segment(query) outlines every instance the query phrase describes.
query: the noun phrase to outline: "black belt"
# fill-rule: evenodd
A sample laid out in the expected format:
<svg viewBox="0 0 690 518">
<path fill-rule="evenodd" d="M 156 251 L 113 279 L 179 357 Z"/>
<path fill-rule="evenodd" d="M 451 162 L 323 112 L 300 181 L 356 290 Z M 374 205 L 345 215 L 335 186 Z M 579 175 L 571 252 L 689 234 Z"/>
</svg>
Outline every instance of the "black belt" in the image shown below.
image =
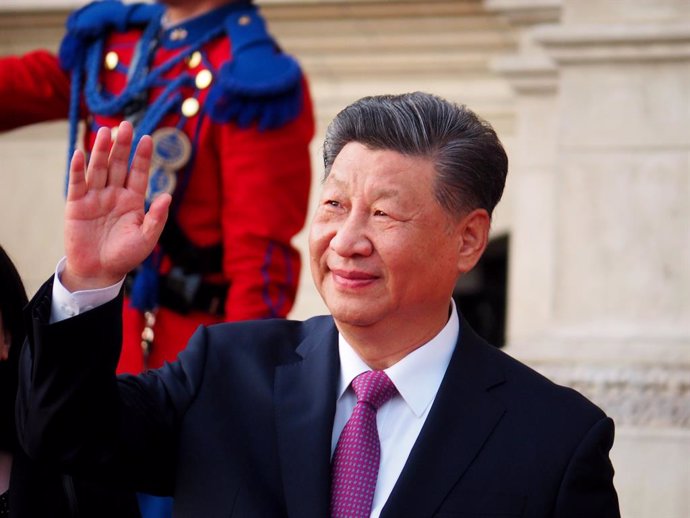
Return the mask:
<svg viewBox="0 0 690 518">
<path fill-rule="evenodd" d="M 186 274 L 179 268 L 173 268 L 168 275 L 159 275 L 158 290 L 158 304 L 162 306 L 182 314 L 187 314 L 192 311 L 198 311 L 217 316 L 224 316 L 225 304 L 230 283 L 214 283 L 204 282 L 200 274 Z M 130 286 L 135 274 L 130 274 L 127 279 L 126 290 Z"/>
<path fill-rule="evenodd" d="M 223 251 L 221 243 L 208 246 L 197 246 L 189 240 L 172 216 L 167 222 L 160 240 L 161 247 L 174 266 L 167 275 L 159 275 L 158 290 L 158 305 L 171 309 L 179 313 L 186 314 L 192 311 L 199 311 L 217 316 L 223 316 L 225 303 L 229 286 L 228 282 L 222 283 L 207 283 L 202 280 L 202 275 L 214 275 L 222 272 L 222 263 Z"/>
<path fill-rule="evenodd" d="M 200 274 L 184 275 L 176 274 L 174 270 L 169 275 L 159 276 L 159 305 L 183 314 L 193 311 L 199 311 L 218 316 L 224 315 L 225 303 L 229 286 L 226 282 L 221 284 L 202 282 Z"/>
</svg>

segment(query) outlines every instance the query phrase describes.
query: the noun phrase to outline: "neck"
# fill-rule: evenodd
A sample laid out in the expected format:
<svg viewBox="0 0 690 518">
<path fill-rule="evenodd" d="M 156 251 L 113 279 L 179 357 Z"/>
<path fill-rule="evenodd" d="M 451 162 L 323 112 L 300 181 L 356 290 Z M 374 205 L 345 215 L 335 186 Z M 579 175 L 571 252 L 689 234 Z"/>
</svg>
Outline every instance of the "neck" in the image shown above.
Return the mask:
<svg viewBox="0 0 690 518">
<path fill-rule="evenodd" d="M 448 321 L 448 314 L 442 314 L 433 321 L 421 325 L 413 319 L 402 320 L 394 323 L 383 322 L 367 326 L 358 326 L 336 321 L 336 326 L 342 335 L 367 365 L 374 370 L 382 370 L 390 367 L 411 353 L 431 340 L 441 331 Z"/>
<path fill-rule="evenodd" d="M 175 25 L 187 20 L 207 13 L 226 4 L 233 2 L 235 0 L 201 0 L 194 2 L 179 2 L 171 0 L 166 2 L 166 16 L 168 21 L 171 25 Z"/>
</svg>

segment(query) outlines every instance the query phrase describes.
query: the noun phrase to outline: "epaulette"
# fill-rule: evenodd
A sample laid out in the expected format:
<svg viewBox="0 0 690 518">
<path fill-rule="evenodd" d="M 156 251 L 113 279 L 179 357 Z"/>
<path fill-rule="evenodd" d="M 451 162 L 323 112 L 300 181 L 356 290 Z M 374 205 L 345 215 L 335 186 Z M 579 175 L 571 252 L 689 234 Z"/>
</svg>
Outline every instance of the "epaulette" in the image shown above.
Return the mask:
<svg viewBox="0 0 690 518">
<path fill-rule="evenodd" d="M 66 33 L 61 43 L 59 51 L 59 57 L 61 65 L 64 70 L 71 70 L 78 64 L 83 55 L 83 50 L 90 42 L 103 36 L 110 30 L 123 31 L 132 26 L 147 24 L 156 17 L 160 17 L 164 8 L 158 4 L 146 4 L 142 3 L 124 4 L 118 0 L 97 0 L 71 13 L 66 22 Z"/>
<path fill-rule="evenodd" d="M 264 21 L 254 6 L 248 4 L 245 8 L 234 11 L 225 19 L 225 28 L 231 42 L 232 59 L 221 67 L 217 80 L 209 92 L 207 107 L 210 115 L 214 121 L 222 123 L 234 121 L 241 127 L 246 127 L 256 122 L 260 130 L 274 129 L 283 126 L 298 116 L 302 107 L 301 69 L 295 59 L 281 52 L 274 40 L 268 32 Z"/>
</svg>

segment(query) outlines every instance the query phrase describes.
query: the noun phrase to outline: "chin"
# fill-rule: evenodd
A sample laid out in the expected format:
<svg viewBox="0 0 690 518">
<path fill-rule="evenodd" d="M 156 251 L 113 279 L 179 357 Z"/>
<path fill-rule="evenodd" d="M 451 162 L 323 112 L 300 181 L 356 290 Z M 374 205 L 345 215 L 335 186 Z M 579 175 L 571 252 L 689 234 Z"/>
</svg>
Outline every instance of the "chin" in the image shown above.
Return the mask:
<svg viewBox="0 0 690 518">
<path fill-rule="evenodd" d="M 372 311 L 368 311 L 363 308 L 350 308 L 334 306 L 329 306 L 329 310 L 334 319 L 339 323 L 351 326 L 362 327 L 366 327 L 375 323 L 377 319 L 376 318 Z"/>
</svg>

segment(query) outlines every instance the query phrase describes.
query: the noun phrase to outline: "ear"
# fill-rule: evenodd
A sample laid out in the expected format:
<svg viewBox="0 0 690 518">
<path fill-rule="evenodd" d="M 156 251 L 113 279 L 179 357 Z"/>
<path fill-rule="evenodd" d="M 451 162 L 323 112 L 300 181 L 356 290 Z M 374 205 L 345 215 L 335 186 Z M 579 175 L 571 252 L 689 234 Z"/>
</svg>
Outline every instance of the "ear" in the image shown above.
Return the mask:
<svg viewBox="0 0 690 518">
<path fill-rule="evenodd" d="M 459 232 L 458 267 L 459 274 L 463 274 L 471 270 L 479 260 L 484 252 L 488 243 L 488 238 L 491 220 L 488 212 L 484 209 L 475 209 L 463 217 L 458 224 L 457 228 Z"/>
</svg>

